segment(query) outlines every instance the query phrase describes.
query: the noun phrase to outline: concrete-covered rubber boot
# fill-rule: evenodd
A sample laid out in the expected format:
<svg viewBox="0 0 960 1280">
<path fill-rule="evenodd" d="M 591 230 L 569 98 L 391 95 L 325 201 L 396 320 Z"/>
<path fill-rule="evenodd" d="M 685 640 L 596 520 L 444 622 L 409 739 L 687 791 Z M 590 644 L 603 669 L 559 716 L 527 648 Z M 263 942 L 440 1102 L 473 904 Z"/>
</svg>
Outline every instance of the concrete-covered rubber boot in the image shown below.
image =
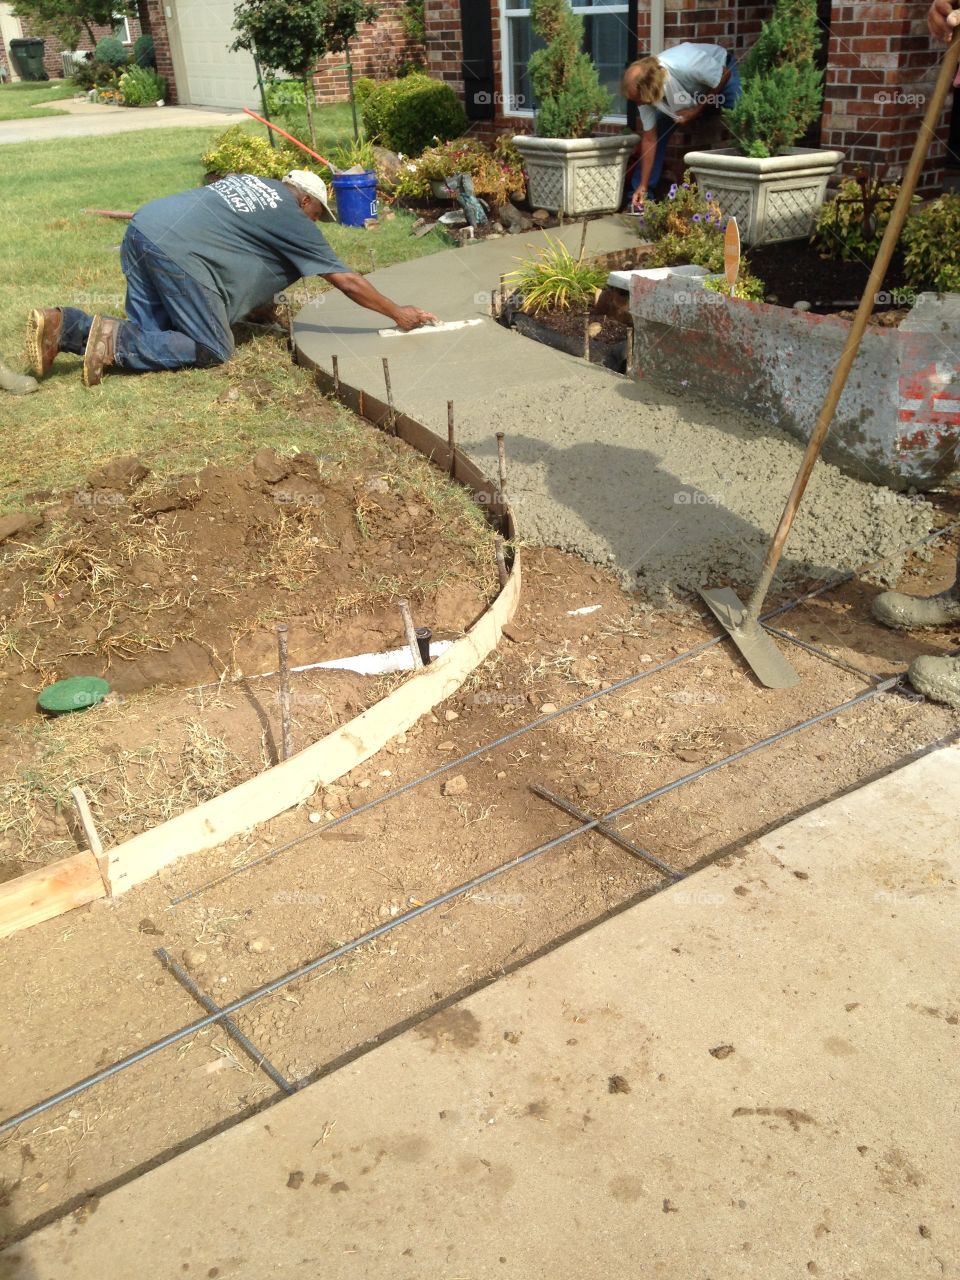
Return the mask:
<svg viewBox="0 0 960 1280">
<path fill-rule="evenodd" d="M 948 657 L 920 656 L 912 662 L 907 673 L 908 678 L 913 687 L 927 698 L 960 710 L 960 657 Z"/>
<path fill-rule="evenodd" d="M 0 361 L 0 389 L 15 395 L 26 395 L 35 392 L 39 389 L 39 383 L 34 377 L 17 373 L 9 368 L 6 364 Z"/>
<path fill-rule="evenodd" d="M 946 591 L 930 597 L 921 597 L 893 591 L 885 592 L 875 598 L 872 605 L 872 611 L 875 618 L 886 626 L 896 629 L 907 630 L 943 626 L 960 621 L 960 592 L 955 585 Z"/>
</svg>

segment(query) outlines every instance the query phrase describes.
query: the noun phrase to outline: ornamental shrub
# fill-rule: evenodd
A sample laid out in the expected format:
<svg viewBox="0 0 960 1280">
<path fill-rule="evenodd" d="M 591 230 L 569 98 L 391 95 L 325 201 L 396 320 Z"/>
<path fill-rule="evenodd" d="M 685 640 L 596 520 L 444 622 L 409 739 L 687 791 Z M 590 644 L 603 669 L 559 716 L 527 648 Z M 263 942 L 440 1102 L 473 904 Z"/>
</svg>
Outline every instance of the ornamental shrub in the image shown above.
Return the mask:
<svg viewBox="0 0 960 1280">
<path fill-rule="evenodd" d="M 127 52 L 122 42 L 116 36 L 108 36 L 103 38 L 97 43 L 94 53 L 94 61 L 105 63 L 115 68 L 125 66 L 129 61 Z"/>
<path fill-rule="evenodd" d="M 907 280 L 912 287 L 918 289 L 933 289 L 939 292 L 960 292 L 960 194 L 943 194 L 925 205 L 915 214 L 908 218 L 901 236 Z"/>
<path fill-rule="evenodd" d="M 249 132 L 241 125 L 234 125 L 216 138 L 212 147 L 200 157 L 207 172 L 222 175 L 233 173 L 248 173 L 260 177 L 281 178 L 290 170 L 306 167 L 300 162 L 303 154 L 287 147 L 274 149 L 267 139 Z"/>
<path fill-rule="evenodd" d="M 458 137 L 468 128 L 465 111 L 455 91 L 447 84 L 421 74 L 414 74 L 401 78 L 371 83 L 363 78 L 355 86 L 355 95 L 361 111 L 366 137 L 403 154 L 417 156 L 433 141 L 446 141 Z"/>
<path fill-rule="evenodd" d="M 84 91 L 89 91 L 95 87 L 108 88 L 113 87 L 117 84 L 119 77 L 118 69 L 108 63 L 100 61 L 94 58 L 90 58 L 78 65 L 72 78 L 74 85 Z"/>
<path fill-rule="evenodd" d="M 725 123 L 738 148 L 747 156 L 762 157 L 774 155 L 797 142 L 820 113 L 823 94 L 822 73 L 813 62 L 817 44 L 816 0 L 777 0 L 773 17 L 764 23 L 757 41 L 742 65 L 743 94 L 734 107 L 723 112 Z"/>
<path fill-rule="evenodd" d="M 151 106 L 165 97 L 165 79 L 155 71 L 147 67 L 131 66 L 119 79 L 119 89 L 125 105 L 131 107 Z"/>
<path fill-rule="evenodd" d="M 546 138 L 582 138 L 590 135 L 611 106 L 611 98 L 600 84 L 596 66 L 582 48 L 584 24 L 582 18 L 573 12 L 566 0 L 531 0 L 531 20 L 533 29 L 546 43 L 546 47 L 533 52 L 529 60 L 529 73 L 537 111 L 536 133 Z"/>
<path fill-rule="evenodd" d="M 869 175 L 862 169 L 853 177 L 842 182 L 835 197 L 823 204 L 818 212 L 812 239 L 821 257 L 828 260 L 868 261 L 876 256 L 900 188 L 900 183 L 883 184 L 881 176 Z M 921 204 L 919 197 L 914 197 L 915 203 Z"/>
<path fill-rule="evenodd" d="M 140 68 L 157 69 L 154 39 L 149 33 L 142 33 L 134 43 L 132 61 Z"/>
<path fill-rule="evenodd" d="M 511 194 L 524 189 L 522 160 L 509 138 L 501 135 L 491 148 L 476 140 L 461 138 L 429 148 L 417 159 L 402 162 L 395 186 L 396 198 L 402 200 L 424 199 L 431 195 L 431 181 L 440 181 L 461 172 L 472 176 L 475 193 L 497 208 L 506 203 Z"/>
</svg>

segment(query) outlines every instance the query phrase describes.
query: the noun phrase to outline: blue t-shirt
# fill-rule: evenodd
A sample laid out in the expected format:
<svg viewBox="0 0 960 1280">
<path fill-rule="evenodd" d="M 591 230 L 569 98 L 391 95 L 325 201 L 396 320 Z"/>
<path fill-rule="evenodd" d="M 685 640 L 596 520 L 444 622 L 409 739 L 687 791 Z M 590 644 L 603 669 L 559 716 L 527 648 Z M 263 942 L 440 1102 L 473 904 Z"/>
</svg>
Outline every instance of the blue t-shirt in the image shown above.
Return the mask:
<svg viewBox="0 0 960 1280">
<path fill-rule="evenodd" d="M 278 181 L 244 174 L 228 176 L 207 186 L 151 201 L 137 210 L 131 224 L 190 276 L 222 297 L 231 324 L 256 307 L 269 302 L 275 294 L 302 277 L 348 271 L 314 223 L 301 212 L 293 192 Z"/>
</svg>

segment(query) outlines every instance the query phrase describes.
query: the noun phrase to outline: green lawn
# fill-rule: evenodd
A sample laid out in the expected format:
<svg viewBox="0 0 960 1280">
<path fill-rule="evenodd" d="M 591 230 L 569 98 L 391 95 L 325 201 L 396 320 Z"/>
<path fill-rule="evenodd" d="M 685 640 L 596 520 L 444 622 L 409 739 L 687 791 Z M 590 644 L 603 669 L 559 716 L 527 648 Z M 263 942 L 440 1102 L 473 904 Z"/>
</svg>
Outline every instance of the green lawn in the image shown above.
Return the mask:
<svg viewBox="0 0 960 1280">
<path fill-rule="evenodd" d="M 53 115 L 64 115 L 68 113 L 55 109 L 37 109 L 40 105 L 62 99 L 71 99 L 77 91 L 71 80 L 54 80 L 45 82 L 21 82 L 0 86 L 0 121 L 31 118 L 42 118 Z"/>
<path fill-rule="evenodd" d="M 4 447 L 0 461 L 0 511 L 14 509 L 32 494 L 78 484 L 95 463 L 122 453 L 136 453 L 158 473 L 177 474 L 208 461 L 246 457 L 259 446 L 319 448 L 299 431 L 294 408 L 308 381 L 306 373 L 291 366 L 283 341 L 266 334 L 243 344 L 229 364 L 218 369 L 149 375 L 108 375 L 102 387 L 89 392 L 81 386 L 78 357 L 62 356 L 39 392 L 23 398 L 3 397 Z M 196 185 L 203 176 L 199 158 L 217 132 L 209 129 L 180 129 L 0 147 L 5 166 L 18 180 L 0 187 L 0 353 L 14 368 L 25 369 L 24 328 L 29 308 L 71 305 L 121 315 L 124 285 L 117 254 L 126 224 L 81 214 L 84 207 L 132 210 L 145 201 Z M 410 217 L 399 215 L 375 231 L 325 226 L 334 249 L 352 268 L 369 271 L 373 249 L 378 267 L 448 247 L 437 232 L 416 240 L 409 235 Z M 253 376 L 270 379 L 276 390 L 270 402 L 258 406 L 246 398 L 224 407 L 216 397 Z M 349 111 L 339 107 L 320 111 L 324 135 L 329 138 Z"/>
</svg>

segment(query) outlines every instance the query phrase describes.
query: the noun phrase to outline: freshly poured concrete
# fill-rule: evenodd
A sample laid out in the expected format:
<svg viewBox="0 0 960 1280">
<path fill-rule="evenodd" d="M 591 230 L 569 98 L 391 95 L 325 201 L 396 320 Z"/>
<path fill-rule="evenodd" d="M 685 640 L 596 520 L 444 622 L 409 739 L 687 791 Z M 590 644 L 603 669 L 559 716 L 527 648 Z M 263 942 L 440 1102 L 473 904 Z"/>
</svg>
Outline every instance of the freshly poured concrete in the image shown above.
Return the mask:
<svg viewBox="0 0 960 1280">
<path fill-rule="evenodd" d="M 422 305 L 445 321 L 485 316 L 483 325 L 453 332 L 381 339 L 382 318 L 360 309 L 337 293 L 305 308 L 296 321 L 295 336 L 302 361 L 329 370 L 335 354 L 343 380 L 384 400 L 383 357 L 388 357 L 396 405 L 445 436 L 448 400 L 454 401 L 458 442 L 492 474 L 496 472 L 495 431 L 505 431 L 509 469 L 509 496 L 525 539 L 578 552 L 599 563 L 615 564 L 628 582 L 660 592 L 678 586 L 693 588 L 727 578 L 752 583 L 801 461 L 801 444 L 775 426 L 712 410 L 708 404 L 674 398 L 506 330 L 489 317 L 490 293 L 505 273 L 546 243 L 538 232 L 481 243 L 384 269 L 370 278 L 394 300 Z M 826 574 L 892 555 L 889 577 L 897 576 L 896 555 L 929 531 L 929 508 L 845 476 L 832 465 L 818 465 L 788 547 L 783 572 Z M 635 245 L 635 234 L 612 217 L 588 224 L 587 254 Z M 572 253 L 578 253 L 581 229 L 577 224 L 561 233 Z M 820 373 L 824 391 L 833 370 Z"/>
<path fill-rule="evenodd" d="M 617 1280 L 647 1276 L 675 1280 L 907 1280 L 960 1275 L 960 1230 L 957 880 L 960 875 L 960 747 L 935 752 L 766 836 L 737 856 L 681 882 L 414 1028 L 289 1100 L 209 1141 L 0 1255 L 2 1280 L 131 1280 L 142 1277 L 319 1278 L 323 1280 Z"/>
</svg>

